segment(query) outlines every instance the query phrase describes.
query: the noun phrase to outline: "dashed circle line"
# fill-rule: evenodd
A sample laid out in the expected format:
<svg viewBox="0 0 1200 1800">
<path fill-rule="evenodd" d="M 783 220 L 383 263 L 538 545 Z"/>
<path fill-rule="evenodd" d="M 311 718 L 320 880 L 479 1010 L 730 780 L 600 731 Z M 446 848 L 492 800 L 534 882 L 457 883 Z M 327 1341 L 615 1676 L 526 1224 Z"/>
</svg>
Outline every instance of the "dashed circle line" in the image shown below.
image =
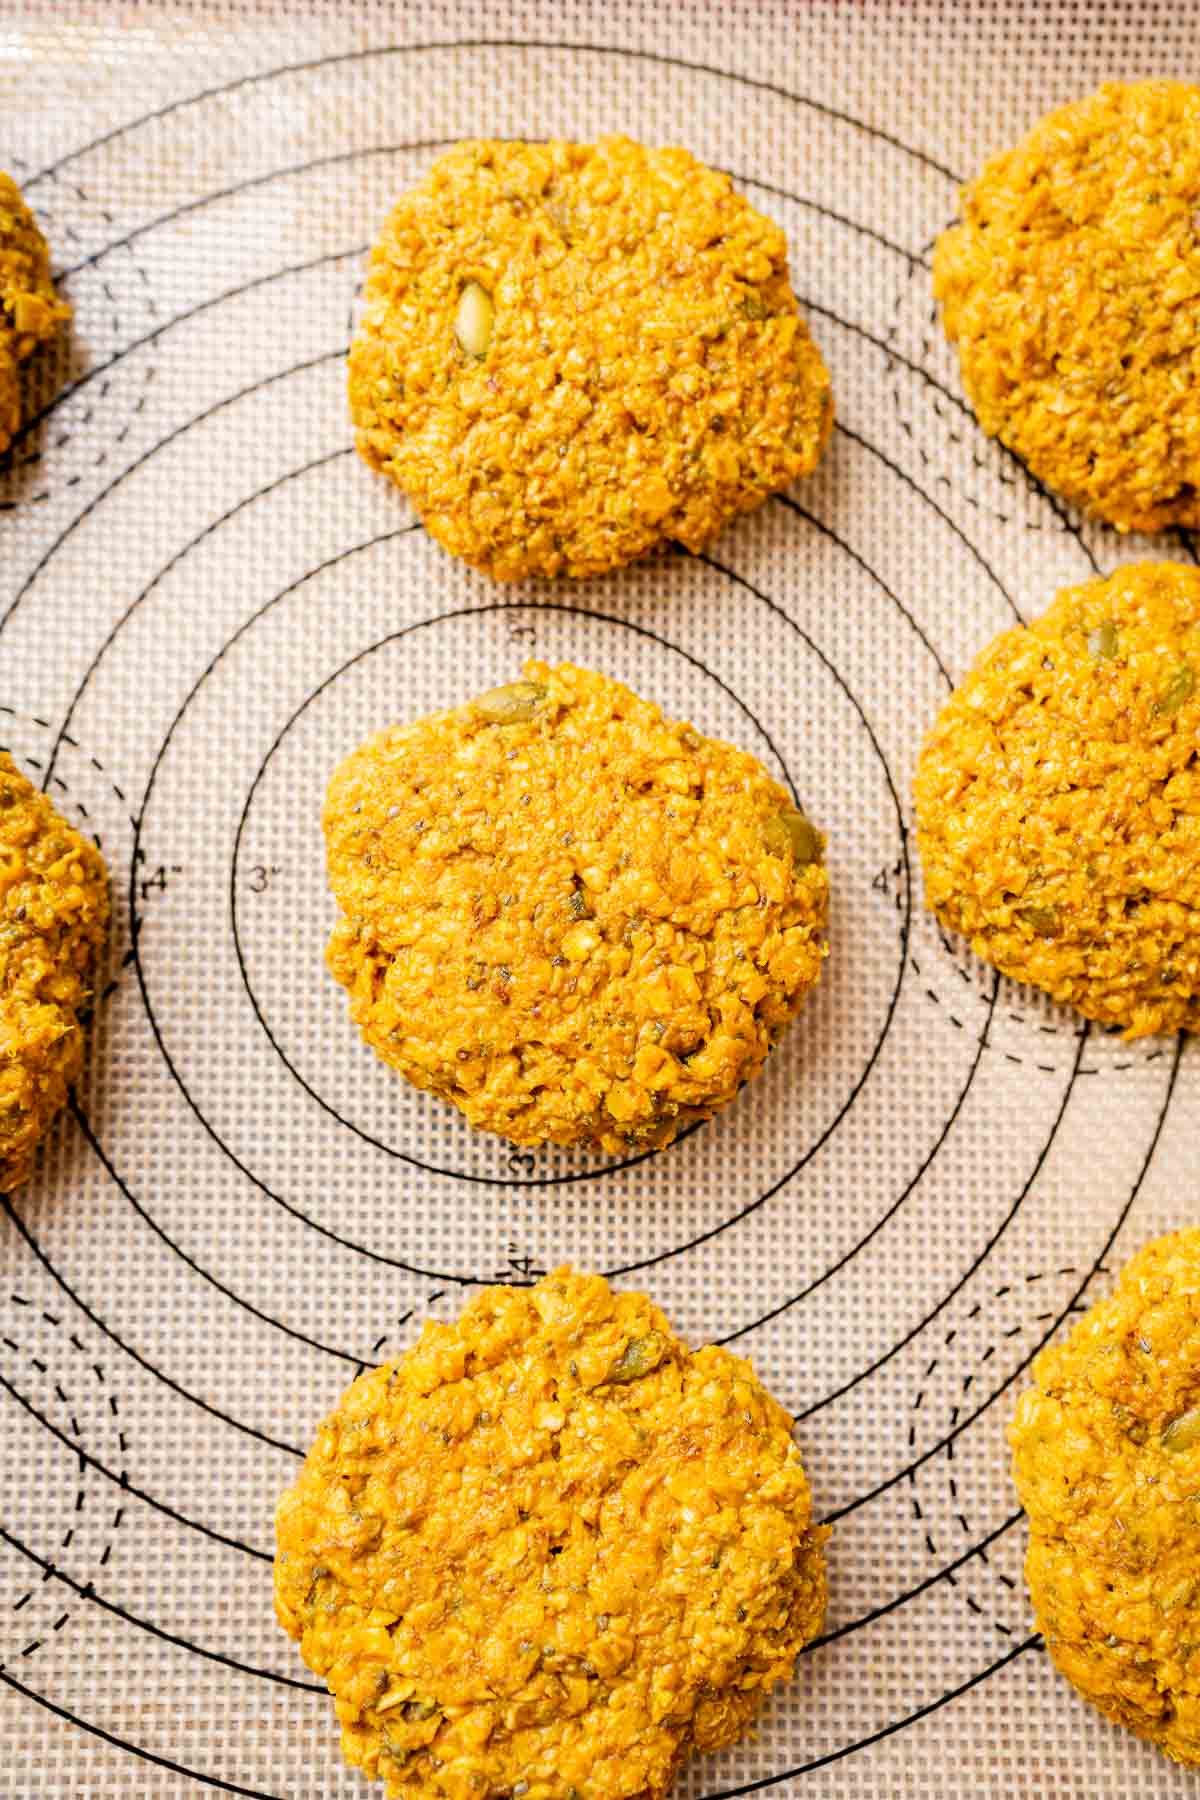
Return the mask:
<svg viewBox="0 0 1200 1800">
<path fill-rule="evenodd" d="M 923 993 L 926 1000 L 939 1007 L 943 1007 L 952 1026 L 961 1031 L 970 1031 L 970 1026 L 958 1016 L 930 983 L 933 978 L 925 973 L 915 954 L 909 953 L 910 967 L 923 985 Z M 1060 1065 L 1037 1062 L 1000 1049 L 991 1040 L 990 1033 L 984 1035 L 984 1047 L 1002 1055 L 1007 1062 L 1023 1066 L 1032 1066 L 1046 1073 L 1061 1073 Z M 1037 1024 L 1010 1010 L 1007 1015 L 1010 1022 L 1051 1035 L 1059 1036 L 1059 1028 L 1052 1025 Z M 971 974 L 955 960 L 953 967 L 966 985 L 971 986 Z M 1086 1070 L 1081 1067 L 1077 1072 L 1081 1075 L 1099 1073 L 1097 1069 Z M 1081 1032 L 1072 1032 L 1072 1038 L 1077 1042 Z"/>
<path fill-rule="evenodd" d="M 48 486 L 31 495 L 0 500 L 0 513 L 47 502 L 58 492 L 66 492 L 80 484 L 89 475 L 102 468 L 127 437 L 145 406 L 159 366 L 151 361 L 142 374 L 142 391 L 138 394 L 122 427 L 86 466 L 64 480 L 59 488 Z M 50 446 L 55 452 L 63 449 L 90 425 L 98 407 L 107 399 L 116 376 L 113 372 L 125 353 L 117 349 L 95 395 L 90 398 L 78 422 L 59 431 Z M 42 421 L 36 418 L 24 422 L 15 436 L 12 453 L 0 460 L 0 475 L 37 466 L 45 459 L 45 447 L 21 449 L 24 438 Z M 38 200 L 35 215 L 51 226 L 50 237 L 68 240 L 84 249 L 84 240 L 70 219 Z M 148 273 L 128 242 L 118 238 L 111 248 L 123 248 L 144 290 L 145 308 L 153 321 L 160 316 Z M 77 180 L 55 177 L 83 206 L 94 206 L 104 224 L 116 230 L 118 222 L 106 208 L 96 203 Z M 118 299 L 106 277 L 101 277 L 101 291 L 113 309 L 110 322 L 115 343 L 120 344 L 122 330 Z M 55 398 L 60 404 L 68 400 L 80 384 L 77 378 L 66 383 Z M 69 272 L 55 277 L 60 288 L 69 292 Z"/>
<path fill-rule="evenodd" d="M 965 1399 L 972 1389 L 978 1371 L 991 1361 L 1003 1343 L 1020 1337 L 1032 1325 L 1044 1325 L 1056 1319 L 1053 1308 L 999 1332 L 976 1358 L 976 1366 L 961 1377 L 961 1398 L 949 1408 L 948 1423 L 952 1434 L 957 1426 Z M 945 1332 L 941 1350 L 933 1356 L 922 1376 L 922 1384 L 912 1403 L 908 1439 L 910 1453 L 916 1449 L 916 1419 L 935 1374 L 964 1327 L 956 1326 Z M 947 1442 L 947 1482 L 952 1514 L 967 1539 L 973 1532 L 960 1498 L 958 1482 L 952 1468 L 955 1443 L 952 1435 Z M 916 1490 L 915 1470 L 909 1470 L 910 1497 L 914 1522 L 924 1527 L 924 1542 L 929 1555 L 935 1558 L 941 1554 Z M 966 1325 L 981 1317 L 985 1304 L 1004 1299 L 1020 1290 L 1018 1284 L 1011 1281 L 993 1290 L 986 1301 L 977 1301 L 966 1315 Z M 985 1542 L 974 1552 L 992 1575 L 1010 1594 L 1018 1591 L 1019 1584 L 1005 1572 L 992 1566 Z M 1024 1277 L 1024 1287 L 1031 1288 L 1049 1276 L 1068 1277 L 1080 1273 L 1074 1265 L 1065 1265 L 1055 1270 L 1031 1272 Z M 962 1596 L 968 1609 L 977 1617 L 989 1617 L 989 1611 L 967 1590 Z M 990 1622 L 997 1633 L 1011 1641 L 1017 1630 L 992 1614 Z M 958 1590 L 959 1582 L 951 1567 L 943 1575 L 952 1588 Z M 1078 1300 L 1064 1315 L 1064 1319 L 1087 1310 Z M 1101 1264 L 1094 1273 L 1103 1274 L 1108 1271 Z"/>
<path fill-rule="evenodd" d="M 937 466 L 915 433 L 911 420 L 901 408 L 900 383 L 893 379 L 900 366 L 890 356 L 885 371 L 897 424 L 918 455 L 924 470 L 935 482 L 985 516 L 1001 524 L 1037 531 L 1049 530 L 1070 533 L 1069 523 L 1056 513 L 1053 524 L 1041 519 L 1022 519 L 979 498 Z M 956 419 L 952 422 L 947 406 L 958 405 L 943 394 L 939 385 L 924 366 L 932 356 L 938 323 L 937 302 L 930 300 L 926 329 L 919 337 L 918 361 L 913 365 L 927 391 L 930 408 L 945 430 L 951 445 L 969 455 L 974 468 L 982 474 L 987 468 L 978 448 L 968 446 Z M 918 267 L 929 273 L 928 259 L 941 236 L 940 232 L 923 245 L 917 257 L 910 262 L 906 284 L 896 291 L 885 342 L 897 347 L 902 306 Z M 1003 486 L 1016 491 L 1019 482 L 1015 471 L 1001 462 L 991 470 Z M 990 443 L 999 442 L 984 433 L 970 404 L 961 410 L 976 422 L 979 433 Z M 1026 465 L 1010 451 L 1023 470 Z"/>
<path fill-rule="evenodd" d="M 388 1344 L 392 1334 L 390 1330 L 384 1333 L 372 1344 L 370 1353 L 373 1358 L 377 1359 Z M 412 1318 L 416 1309 L 414 1307 L 399 1315 L 395 1323 L 395 1330 L 402 1329 Z M 371 1363 L 361 1361 L 356 1364 L 355 1380 L 361 1377 L 369 1368 L 377 1366 L 377 1362 Z M 441 1298 L 440 1292 L 430 1298 Z"/>
<path fill-rule="evenodd" d="M 412 1321 L 418 1309 L 418 1302 L 398 1316 L 389 1330 L 381 1334 L 370 1347 L 371 1361 L 357 1360 L 354 1379 L 358 1379 L 369 1370 L 380 1366 L 378 1359 L 397 1333 Z M 533 1284 L 534 1277 L 528 1272 L 514 1282 L 509 1274 L 500 1270 L 494 1279 L 501 1282 L 508 1280 L 513 1285 L 529 1287 Z M 440 1288 L 426 1295 L 424 1306 L 430 1310 L 451 1291 L 447 1288 Z M 537 1275 L 545 1274 L 546 1270 L 538 1270 Z"/>
<path fill-rule="evenodd" d="M 75 1440 L 79 1462 L 79 1480 L 73 1506 L 73 1517 L 77 1519 L 85 1510 L 87 1492 L 84 1481 L 88 1460 L 82 1449 L 82 1434 L 73 1400 L 59 1380 L 54 1382 L 54 1395 L 65 1409 L 71 1437 Z M 116 1394 L 108 1387 L 102 1364 L 92 1359 L 76 1332 L 71 1331 L 67 1339 L 72 1349 L 88 1362 L 90 1372 L 107 1395 L 109 1410 L 114 1422 L 121 1418 Z M 49 1379 L 50 1371 L 46 1361 L 24 1349 L 13 1337 L 0 1333 L 0 1344 L 16 1356 L 27 1356 L 30 1364 L 40 1376 Z M 123 1502 L 115 1510 L 96 1566 L 106 1568 L 111 1555 L 116 1531 L 120 1528 L 124 1515 Z M 115 1425 L 121 1460 L 117 1478 L 123 1489 L 128 1478 L 125 1462 L 128 1446 L 123 1426 Z M 39 1587 L 30 1587 L 11 1603 L 10 1612 L 19 1613 L 32 1601 Z M 27 1659 L 45 1645 L 46 1637 L 33 1638 L 18 1652 L 22 1659 Z M 43 1322 L 61 1332 L 64 1328 L 63 1319 L 44 1309 L 37 1309 Z M 52 1623 L 50 1630 L 55 1635 L 64 1628 L 72 1616 L 72 1608 L 68 1607 Z M 66 1529 L 59 1546 L 59 1554 L 69 1550 L 78 1527 L 73 1523 Z M 59 1573 L 52 1558 L 44 1563 L 40 1586 L 44 1586 Z M 14 1306 L 31 1309 L 35 1304 L 15 1291 L 8 1296 Z M 84 1599 L 90 1597 L 91 1581 L 76 1590 Z M 0 1673 L 7 1667 L 6 1662 L 0 1659 Z"/>
<path fill-rule="evenodd" d="M 836 1524 L 871 1500 L 899 1485 L 918 1469 L 930 1464 L 991 1408 L 1034 1360 L 1039 1351 L 1049 1343 L 1058 1325 L 1074 1311 L 1095 1275 L 1105 1269 L 1104 1259 L 1110 1252 L 1137 1199 L 1156 1152 L 1173 1096 L 1183 1056 L 1183 1037 L 1181 1033 L 1177 1041 L 1170 1075 L 1150 1142 L 1131 1190 L 1090 1269 L 1076 1288 L 1068 1306 L 1058 1315 L 1051 1314 L 1052 1326 L 991 1394 L 956 1424 L 940 1439 L 921 1452 L 911 1451 L 912 1459 L 908 1466 L 878 1484 L 866 1494 L 833 1510 L 822 1522 Z M 985 1545 L 996 1539 L 1021 1517 L 1019 1512 L 980 1541 Z M 910 1598 L 932 1586 L 946 1571 L 940 1571 L 904 1598 Z M 898 1602 L 890 1602 L 862 1621 L 890 1612 Z M 1068 1086 L 1059 1114 L 1060 1121 L 1073 1088 Z M 944 1301 L 916 1330 L 923 1330 L 945 1303 Z M 973 1550 L 949 1565 L 952 1569 L 968 1560 Z M 1024 1197 L 1038 1172 L 1036 1167 L 1020 1198 Z M 985 1252 L 985 1256 L 999 1239 L 998 1232 Z M 1028 1645 L 1040 1642 L 1035 1633 Z M 1053 1133 L 1043 1152 L 1043 1158 L 1053 1139 Z M 979 1268 L 983 1260 L 980 1256 L 973 1268 Z M 915 1330 L 904 1342 L 912 1342 Z"/>
<path fill-rule="evenodd" d="M 1166 1050 L 1161 1046 L 1139 1057 L 1129 1057 L 1106 1066 L 1080 1067 L 1077 1072 L 1080 1076 L 1094 1076 L 1123 1072 L 1156 1062 L 1164 1057 Z M 1068 1031 L 1072 1041 L 1077 1042 L 1083 1034 L 1082 1029 L 1072 1030 L 1065 1024 L 1059 1025 L 1041 1022 L 1010 1009 L 1005 1014 L 1009 1022 L 1025 1029 L 1060 1038 Z M 923 985 L 924 997 L 935 1005 L 943 1007 L 950 1022 L 956 1029 L 969 1031 L 970 1027 L 952 1011 L 950 1006 L 929 982 L 932 978 L 924 973 L 915 956 L 910 953 L 909 965 Z M 1065 1073 L 1063 1065 L 1043 1062 L 1008 1051 L 1003 1051 L 985 1034 L 985 1047 L 994 1051 L 1010 1064 L 1035 1068 L 1044 1073 Z M 956 959 L 952 965 L 964 982 L 970 985 L 971 975 Z M 1096 1027 L 1107 1036 L 1119 1035 L 1119 1027 Z M 953 954 L 952 947 L 939 929 L 944 947 Z"/>
<path fill-rule="evenodd" d="M 369 1353 L 373 1361 L 357 1361 L 354 1379 L 358 1379 L 369 1370 L 379 1366 L 379 1358 L 387 1346 L 392 1342 L 395 1335 L 411 1322 L 417 1312 L 419 1303 L 415 1303 L 396 1318 L 389 1330 L 381 1334 L 371 1346 Z M 440 1288 L 426 1295 L 424 1306 L 431 1310 L 450 1290 L 446 1288 Z M 527 1280 L 523 1285 L 530 1285 Z"/>
<path fill-rule="evenodd" d="M 92 825 L 90 813 L 85 803 L 71 797 L 68 783 L 58 774 L 51 761 L 43 761 L 27 753 L 21 753 L 19 760 L 36 772 L 43 782 L 43 792 L 47 782 L 58 788 L 87 822 L 97 848 L 103 850 L 102 838 Z M 60 741 L 87 758 L 91 768 L 103 778 L 120 804 L 127 808 L 129 803 L 126 794 L 103 763 L 69 732 L 64 730 L 58 735 Z M 57 730 L 51 722 L 40 715 L 23 713 L 5 703 L 0 703 L 0 716 L 30 724 L 48 732 Z M 137 823 L 131 812 L 125 812 L 131 828 L 136 831 Z M 0 744 L 0 748 L 15 756 L 11 746 Z"/>
</svg>

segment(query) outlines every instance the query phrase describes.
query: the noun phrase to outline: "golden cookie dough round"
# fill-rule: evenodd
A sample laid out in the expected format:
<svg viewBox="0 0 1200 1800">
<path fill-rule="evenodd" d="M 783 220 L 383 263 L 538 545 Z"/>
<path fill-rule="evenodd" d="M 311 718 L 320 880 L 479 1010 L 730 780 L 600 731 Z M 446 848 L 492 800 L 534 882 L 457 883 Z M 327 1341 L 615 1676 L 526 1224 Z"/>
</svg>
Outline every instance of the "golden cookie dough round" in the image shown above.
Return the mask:
<svg viewBox="0 0 1200 1800">
<path fill-rule="evenodd" d="M 749 1363 L 713 1345 L 690 1352 L 645 1295 L 612 1292 L 602 1278 L 560 1269 L 530 1289 L 488 1288 L 470 1303 L 455 1326 L 429 1322 L 418 1344 L 398 1361 L 358 1378 L 322 1428 L 299 1476 L 277 1509 L 276 1614 L 335 1697 L 345 1757 L 398 1798 L 659 1800 L 689 1752 L 732 1744 L 820 1628 L 825 1610 L 824 1528 L 812 1525 L 810 1493 L 785 1411 L 762 1389 Z"/>
<path fill-rule="evenodd" d="M 789 287 L 785 233 L 736 194 L 728 177 L 705 168 L 682 149 L 649 149 L 616 136 L 596 144 L 468 142 L 437 160 L 425 181 L 400 200 L 372 254 L 363 323 L 350 355 L 350 401 L 362 455 L 406 491 L 431 534 L 451 551 L 498 577 L 591 575 L 615 568 L 671 539 L 696 550 L 734 517 L 814 468 L 832 428 L 831 383 Z"/>
<path fill-rule="evenodd" d="M 997 636 L 941 711 L 921 751 L 915 782 L 918 835 L 928 904 L 948 930 L 969 936 L 975 953 L 1010 977 L 1038 986 L 1095 1021 L 1122 1027 L 1128 1038 L 1198 1027 L 1200 1015 L 1200 573 L 1194 566 L 1144 562 L 1061 592 L 1041 619 Z"/>
<path fill-rule="evenodd" d="M 100 852 L 60 818 L 46 798 L 19 773 L 9 756 L 0 752 L 0 1192 L 9 1192 L 28 1177 L 37 1147 L 81 1068 L 83 1040 L 79 1012 L 91 999 L 91 974 L 105 937 L 108 918 L 107 872 Z"/>
<path fill-rule="evenodd" d="M 22 412 L 22 392 L 18 366 L 15 356 L 8 350 L 0 331 L 0 456 L 6 451 L 20 427 Z"/>
<path fill-rule="evenodd" d="M 71 312 L 70 306 L 58 298 L 51 280 L 47 244 L 12 177 L 0 171 L 0 453 L 7 449 L 21 422 L 21 398 L 17 364 L 31 354 L 38 344 L 52 338 Z"/>
<path fill-rule="evenodd" d="M 1111 1719 L 1152 1742 L 1178 1762 L 1200 1765 L 1200 1289 L 1200 1231 L 1190 1229 L 1151 1243 L 1127 1265 L 1111 1298 L 1091 1308 L 1064 1343 L 1043 1352 L 1034 1364 L 1035 1387 L 1023 1396 L 1010 1432 L 1016 1484 L 1031 1525 L 1026 1573 L 1038 1623 L 1056 1665 L 1081 1694 Z"/>
<path fill-rule="evenodd" d="M 523 1145 L 593 1143 L 611 1152 L 664 1146 L 688 1123 L 711 1116 L 756 1072 L 820 973 L 828 893 L 822 837 L 754 757 L 672 720 L 614 680 L 578 668 L 530 662 L 523 679 L 450 712 L 384 731 L 353 752 L 331 779 L 324 815 L 330 881 L 341 913 L 328 949 L 328 967 L 350 993 L 352 1015 L 369 1044 L 414 1084 L 451 1100 L 472 1124 Z"/>
<path fill-rule="evenodd" d="M 1200 86 L 1156 80 L 1112 85 L 1044 117 L 1018 147 L 992 159 L 962 196 L 962 222 L 943 234 L 934 257 L 934 287 L 948 337 L 959 346 L 964 384 L 983 429 L 1012 449 L 1047 486 L 1126 532 L 1200 525 Z"/>
</svg>

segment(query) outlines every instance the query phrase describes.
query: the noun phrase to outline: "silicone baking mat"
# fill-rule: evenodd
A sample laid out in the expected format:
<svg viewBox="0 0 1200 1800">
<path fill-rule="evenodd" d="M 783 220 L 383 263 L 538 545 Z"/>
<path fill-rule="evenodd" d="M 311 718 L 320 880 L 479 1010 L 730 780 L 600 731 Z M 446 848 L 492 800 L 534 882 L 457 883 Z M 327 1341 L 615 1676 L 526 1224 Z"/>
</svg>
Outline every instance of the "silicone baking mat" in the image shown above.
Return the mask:
<svg viewBox="0 0 1200 1800">
<path fill-rule="evenodd" d="M 1195 75 L 1197 13 L 1182 4 L 894 5 L 460 4 L 25 7 L 0 23 L 0 151 L 42 219 L 76 314 L 69 338 L 34 373 L 29 426 L 0 475 L 0 741 L 106 851 L 116 916 L 83 1081 L 30 1182 L 0 1217 L 0 1790 L 4 1795 L 361 1794 L 339 1758 L 330 1704 L 271 1618 L 272 1507 L 316 1426 L 358 1368 L 393 1354 L 485 1280 L 526 1280 L 566 1258 L 652 1292 L 690 1337 L 732 1343 L 793 1411 L 820 1513 L 834 1523 L 828 1631 L 745 1745 L 687 1770 L 680 1794 L 1182 1796 L 1189 1778 L 1086 1711 L 1054 1676 L 1030 1623 L 1003 1431 L 1032 1357 L 1146 1237 L 1195 1218 L 1200 1069 L 1182 1041 L 1121 1042 L 991 975 L 921 911 L 910 779 L 921 728 L 976 650 L 1067 582 L 1148 553 L 1192 557 L 1192 542 L 1123 540 L 1053 504 L 973 423 L 931 309 L 928 256 L 964 175 L 1045 109 L 1114 76 Z M 320 957 L 330 918 L 317 816 L 327 772 L 364 733 L 512 677 L 528 652 L 599 667 L 763 758 L 830 832 L 833 949 L 821 987 L 763 1076 L 728 1113 L 651 1160 L 515 1153 L 399 1083 L 359 1043 Z M 495 586 L 444 555 L 351 449 L 343 370 L 365 250 L 395 196 L 462 135 L 591 137 L 616 130 L 691 147 L 786 227 L 795 284 L 833 374 L 839 425 L 818 475 L 730 529 L 702 557 L 668 554 L 587 585 Z"/>
</svg>

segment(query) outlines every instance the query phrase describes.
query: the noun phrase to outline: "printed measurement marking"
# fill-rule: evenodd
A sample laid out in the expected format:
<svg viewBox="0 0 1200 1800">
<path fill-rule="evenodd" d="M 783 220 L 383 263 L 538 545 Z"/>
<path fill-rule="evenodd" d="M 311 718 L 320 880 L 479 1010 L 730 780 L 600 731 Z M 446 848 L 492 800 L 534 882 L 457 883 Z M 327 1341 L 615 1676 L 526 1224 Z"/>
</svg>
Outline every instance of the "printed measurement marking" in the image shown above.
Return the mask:
<svg viewBox="0 0 1200 1800">
<path fill-rule="evenodd" d="M 524 643 L 532 648 L 536 640 L 535 626 L 520 614 L 506 620 L 508 637 L 511 641 Z"/>
<path fill-rule="evenodd" d="M 165 865 L 159 864 L 151 875 L 141 878 L 138 883 L 140 895 L 143 901 L 147 900 L 153 891 L 167 891 L 171 877 L 183 874 L 183 865 Z"/>
<path fill-rule="evenodd" d="M 510 1242 L 507 1247 L 507 1264 L 495 1272 L 494 1279 L 503 1282 L 510 1281 L 514 1275 L 518 1276 L 526 1283 L 538 1280 L 547 1273 L 546 1269 L 537 1264 L 530 1255 L 522 1253 L 518 1244 Z"/>
</svg>

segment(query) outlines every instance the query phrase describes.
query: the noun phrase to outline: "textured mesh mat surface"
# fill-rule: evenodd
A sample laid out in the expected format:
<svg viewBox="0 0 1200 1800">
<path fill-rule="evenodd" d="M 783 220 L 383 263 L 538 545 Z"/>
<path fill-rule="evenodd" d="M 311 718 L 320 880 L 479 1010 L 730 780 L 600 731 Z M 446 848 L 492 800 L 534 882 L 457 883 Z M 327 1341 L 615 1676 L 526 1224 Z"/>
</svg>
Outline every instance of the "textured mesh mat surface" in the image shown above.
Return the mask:
<svg viewBox="0 0 1200 1800">
<path fill-rule="evenodd" d="M 650 1290 L 687 1335 L 733 1343 L 793 1410 L 820 1513 L 833 1521 L 829 1634 L 767 1711 L 754 1742 L 690 1769 L 680 1793 L 712 1796 L 764 1785 L 812 1796 L 1184 1795 L 1189 1778 L 1087 1713 L 1054 1676 L 1032 1632 L 1003 1432 L 1033 1354 L 1139 1242 L 1195 1216 L 1200 1077 L 1193 1050 L 1165 1040 L 1127 1046 L 989 974 L 921 912 L 908 791 L 921 728 L 979 646 L 1066 582 L 1155 551 L 1057 509 L 974 425 L 930 307 L 928 256 L 964 175 L 1045 109 L 1114 76 L 1195 73 L 1196 11 L 1176 3 L 1011 5 L 347 4 L 335 7 L 26 6 L 0 20 L 0 161 L 26 183 L 76 310 L 71 339 L 32 375 L 31 424 L 0 476 L 0 741 L 105 848 L 117 916 L 84 1079 L 30 1183 L 0 1218 L 0 1789 L 4 1794 L 348 1796 L 366 1791 L 340 1764 L 330 1708 L 270 1615 L 271 1508 L 320 1418 L 359 1367 L 394 1352 L 480 1280 L 523 1279 L 566 1258 Z M 365 732 L 509 678 L 528 652 L 595 665 L 764 758 L 830 832 L 833 949 L 824 981 L 765 1075 L 727 1114 L 657 1158 L 622 1166 L 580 1154 L 516 1155 L 400 1085 L 359 1044 L 320 958 L 329 920 L 317 814 L 327 772 Z M 445 556 L 352 451 L 342 369 L 364 254 L 392 199 L 462 135 L 592 137 L 618 128 L 723 166 L 789 232 L 794 282 L 833 374 L 839 426 L 817 477 L 730 529 L 702 559 L 668 555 L 586 586 L 497 588 Z"/>
</svg>

